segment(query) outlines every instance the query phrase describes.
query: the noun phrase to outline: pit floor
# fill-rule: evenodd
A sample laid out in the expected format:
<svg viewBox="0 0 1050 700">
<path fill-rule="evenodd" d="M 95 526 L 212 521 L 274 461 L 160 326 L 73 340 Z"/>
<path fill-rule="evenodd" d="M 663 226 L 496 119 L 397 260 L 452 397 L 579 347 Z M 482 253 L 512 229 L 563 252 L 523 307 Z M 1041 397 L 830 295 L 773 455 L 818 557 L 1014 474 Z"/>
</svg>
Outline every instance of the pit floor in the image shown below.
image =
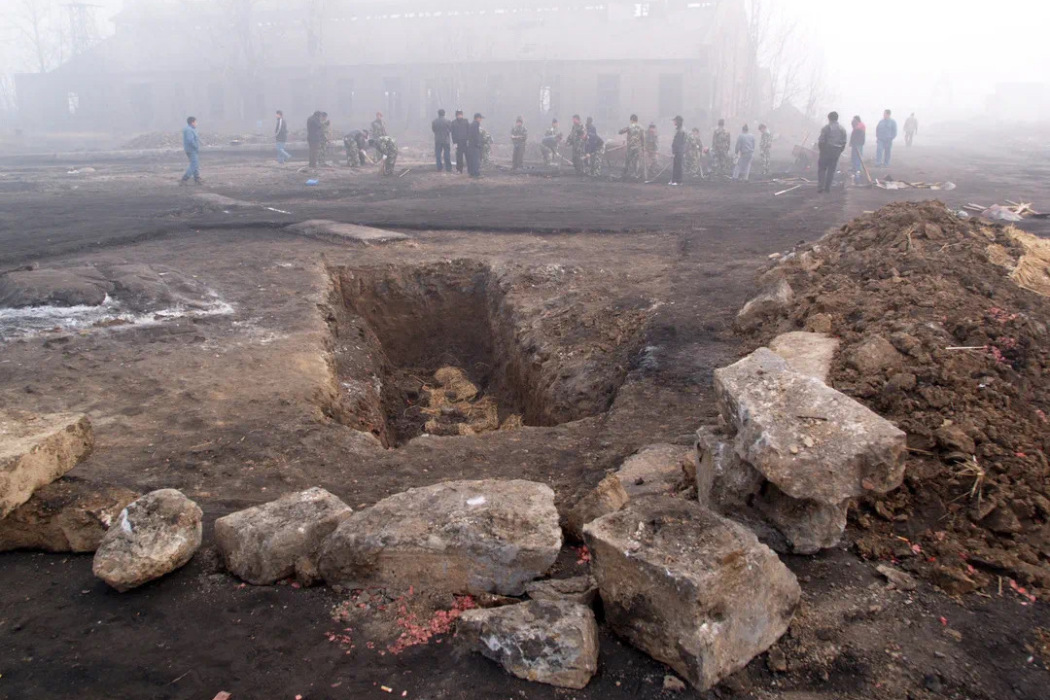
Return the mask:
<svg viewBox="0 0 1050 700">
<path fill-rule="evenodd" d="M 211 548 L 213 519 L 291 491 L 322 485 L 356 509 L 413 486 L 464 478 L 528 478 L 551 484 L 561 503 L 570 502 L 636 449 L 656 441 L 688 443 L 700 420 L 715 415 L 710 372 L 749 351 L 731 332 L 733 315 L 754 291 L 754 274 L 769 256 L 892 200 L 941 197 L 956 208 L 967 202 L 1045 201 L 1046 159 L 1037 153 L 972 151 L 920 144 L 896 150 L 893 174 L 900 179 L 956 182 L 953 192 L 848 189 L 818 196 L 814 185 L 774 198 L 783 185 L 704 182 L 676 188 L 495 171 L 476 183 L 417 164 L 401 179 L 338 168 L 322 172 L 318 187 L 306 187 L 300 159 L 282 167 L 261 156 L 204 153 L 204 188 L 175 186 L 183 165 L 179 154 L 93 161 L 94 173 L 67 174 L 72 162 L 24 157 L 0 160 L 0 270 L 35 261 L 44 266 L 111 261 L 147 262 L 195 275 L 233 307 L 233 313 L 143 326 L 41 334 L 0 345 L 0 407 L 23 411 L 86 411 L 95 425 L 98 448 L 73 474 L 138 489 L 180 488 L 205 511 L 205 543 L 195 560 L 179 572 L 130 593 L 118 594 L 92 577 L 90 555 L 0 554 L 0 698 L 210 698 L 225 689 L 236 699 L 385 697 L 434 698 L 661 698 L 665 668 L 603 631 L 600 671 L 584 691 L 566 691 L 519 681 L 486 660 L 432 642 L 395 656 L 359 643 L 350 655 L 325 635 L 338 630 L 329 613 L 344 598 L 327 588 L 246 587 L 218 570 Z M 327 298 L 330 266 L 415 265 L 463 258 L 519 268 L 580 270 L 578 312 L 600 315 L 617 301 L 642 299 L 651 310 L 642 339 L 643 355 L 631 363 L 609 411 L 581 421 L 467 438 L 420 438 L 392 451 L 326 417 L 321 407 L 333 380 L 325 357 L 330 339 L 319 308 Z M 773 673 L 763 655 L 709 694 L 685 693 L 685 697 L 794 698 L 1045 698 L 1050 676 L 1036 631 L 1050 629 L 1048 609 L 1011 596 L 952 600 L 922 584 L 916 593 L 888 592 L 873 568 L 851 552 L 847 544 L 813 558 L 786 558 L 804 586 L 804 606 L 782 642 L 788 671 Z M 308 219 L 329 219 L 406 231 L 409 241 L 365 247 L 292 236 L 279 226 Z M 206 205 L 193 195 L 201 190 L 260 205 L 234 208 Z M 579 567 L 570 556 L 558 566 L 563 573 Z"/>
</svg>

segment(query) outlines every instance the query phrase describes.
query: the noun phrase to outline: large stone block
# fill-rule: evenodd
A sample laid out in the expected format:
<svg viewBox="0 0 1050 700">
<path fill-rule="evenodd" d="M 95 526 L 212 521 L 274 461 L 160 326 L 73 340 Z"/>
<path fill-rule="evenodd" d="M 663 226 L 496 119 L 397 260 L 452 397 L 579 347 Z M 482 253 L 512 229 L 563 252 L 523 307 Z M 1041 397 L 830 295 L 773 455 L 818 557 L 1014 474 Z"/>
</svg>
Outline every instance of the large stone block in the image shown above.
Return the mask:
<svg viewBox="0 0 1050 700">
<path fill-rule="evenodd" d="M 463 648 L 479 653 L 501 665 L 508 672 L 520 678 L 566 688 L 579 689 L 585 687 L 598 668 L 598 630 L 593 611 L 585 605 L 564 601 L 534 600 L 524 603 L 489 609 L 473 609 L 464 612 L 457 623 L 457 643 Z"/>
<path fill-rule="evenodd" d="M 837 504 L 829 504 L 791 498 L 771 484 L 767 484 L 762 493 L 752 501 L 754 507 L 786 540 L 791 552 L 798 554 L 811 554 L 839 545 L 847 523 L 848 500 Z"/>
<path fill-rule="evenodd" d="M 583 527 L 588 523 L 604 515 L 615 512 L 624 506 L 629 501 L 629 497 L 619 477 L 610 473 L 595 488 L 587 493 L 574 505 L 567 512 L 565 520 L 565 530 L 572 541 L 583 541 Z"/>
<path fill-rule="evenodd" d="M 0 518 L 5 517 L 14 509 L 29 500 L 35 490 L 54 481 L 68 472 L 78 463 L 90 454 L 94 446 L 94 437 L 91 424 L 86 415 L 61 413 L 17 417 L 0 413 Z"/>
<path fill-rule="evenodd" d="M 885 493 L 899 486 L 904 475 L 905 433 L 861 404 L 815 379 L 791 370 L 784 359 L 766 348 L 760 348 L 749 356 L 730 366 L 715 371 L 715 388 L 723 418 L 735 429 L 734 448 L 738 455 L 790 497 L 833 505 L 866 493 Z"/>
<path fill-rule="evenodd" d="M 786 280 L 780 279 L 755 297 L 748 301 L 738 313 L 735 322 L 736 327 L 745 332 L 754 330 L 767 321 L 787 312 L 794 301 L 794 291 Z"/>
<path fill-rule="evenodd" d="M 633 501 L 622 510 L 587 524 L 585 532 L 593 557 L 592 570 L 598 582 L 608 625 L 628 641 L 670 667 L 704 691 L 747 664 L 752 658 L 768 649 L 787 629 L 800 598 L 800 589 L 794 575 L 746 527 L 717 515 L 696 502 L 667 497 L 649 497 Z"/>
<path fill-rule="evenodd" d="M 545 574 L 555 562 L 563 541 L 552 489 L 543 484 L 520 480 L 452 481 L 415 489 L 389 497 L 343 521 L 324 543 L 320 558 L 320 572 L 328 584 L 401 585 L 463 593 L 523 594 L 525 583 Z"/>
<path fill-rule="evenodd" d="M 616 474 L 629 498 L 636 498 L 648 495 L 667 495 L 686 485 L 695 474 L 695 451 L 687 446 L 668 444 L 655 444 L 644 447 L 626 459 Z"/>
<path fill-rule="evenodd" d="M 116 590 L 124 592 L 170 573 L 188 563 L 200 545 L 202 536 L 202 511 L 194 502 L 176 489 L 162 489 L 147 494 L 128 505 L 107 532 L 95 554 L 93 565 L 94 574 Z"/>
<path fill-rule="evenodd" d="M 215 521 L 215 533 L 216 543 L 229 571 L 248 583 L 264 585 L 295 575 L 304 583 L 312 583 L 313 573 L 317 568 L 317 555 L 324 540 L 344 520 L 352 515 L 352 509 L 338 498 L 324 489 L 315 487 L 302 492 L 287 495 L 272 502 L 230 514 Z"/>
<path fill-rule="evenodd" d="M 835 353 L 839 345 L 839 340 L 823 333 L 796 331 L 779 335 L 772 340 L 768 348 L 785 360 L 789 368 L 801 374 L 813 377 L 826 383 L 830 372 Z"/>
<path fill-rule="evenodd" d="M 55 552 L 95 552 L 108 529 L 127 505 L 139 497 L 138 493 L 119 487 L 66 477 L 38 489 L 29 500 L 0 521 L 0 551 L 27 549 Z"/>
</svg>

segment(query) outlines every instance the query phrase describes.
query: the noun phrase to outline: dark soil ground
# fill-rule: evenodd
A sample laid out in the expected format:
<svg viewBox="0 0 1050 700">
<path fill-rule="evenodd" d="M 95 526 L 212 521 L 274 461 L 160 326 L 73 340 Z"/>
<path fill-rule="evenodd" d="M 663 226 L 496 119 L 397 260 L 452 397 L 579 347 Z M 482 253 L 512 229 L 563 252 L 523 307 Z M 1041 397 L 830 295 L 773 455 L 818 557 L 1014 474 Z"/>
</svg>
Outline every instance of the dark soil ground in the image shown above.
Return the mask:
<svg viewBox="0 0 1050 700">
<path fill-rule="evenodd" d="M 205 545 L 188 567 L 131 593 L 117 594 L 91 576 L 91 557 L 13 553 L 0 556 L 0 698 L 204 698 L 226 689 L 238 698 L 620 698 L 672 697 L 661 689 L 666 668 L 603 632 L 600 671 L 585 691 L 562 691 L 513 679 L 483 658 L 458 654 L 444 636 L 395 654 L 387 651 L 402 629 L 377 611 L 375 625 L 355 614 L 352 634 L 332 615 L 348 596 L 326 588 L 250 587 L 223 573 L 213 554 L 210 523 L 228 512 L 310 486 L 322 485 L 357 509 L 412 486 L 459 478 L 514 477 L 549 482 L 561 503 L 569 503 L 637 448 L 656 441 L 689 443 L 698 424 L 715 416 L 710 373 L 754 348 L 754 340 L 733 334 L 734 313 L 754 293 L 768 258 L 894 200 L 941 195 L 955 208 L 969 201 L 1038 201 L 1048 167 L 1025 154 L 970 154 L 951 146 L 900 149 L 894 175 L 902 179 L 956 182 L 953 192 L 847 190 L 819 196 L 813 187 L 773 198 L 782 185 L 707 182 L 678 187 L 583 180 L 567 174 L 494 172 L 477 183 L 406 161 L 412 171 L 395 180 L 339 169 L 323 171 L 315 188 L 294 167 L 227 151 L 204 153 L 205 188 L 179 188 L 180 158 L 160 155 L 75 161 L 23 158 L 0 162 L 0 271 L 37 261 L 43 267 L 122 262 L 158 265 L 195 278 L 232 307 L 232 314 L 177 317 L 145 324 L 67 329 L 6 340 L 0 347 L 0 408 L 30 411 L 85 411 L 95 424 L 98 448 L 74 474 L 141 490 L 178 487 L 205 509 Z M 1045 698 L 1048 681 L 1050 613 L 1008 587 L 952 599 L 923 581 L 916 592 L 891 591 L 852 544 L 864 533 L 852 527 L 842 547 L 815 557 L 786 559 L 804 586 L 804 604 L 791 629 L 776 647 L 704 697 L 715 698 Z M 480 381 L 497 364 L 515 378 L 502 387 L 526 413 L 526 427 L 468 437 L 421 437 L 387 450 L 380 442 L 388 411 L 368 386 L 407 367 L 435 370 L 439 362 L 460 365 Z M 489 328 L 483 333 L 455 314 L 447 317 L 492 344 L 488 352 L 464 358 L 451 341 L 420 358 L 405 357 L 396 345 L 426 314 L 406 302 L 402 324 L 378 333 L 348 298 L 345 281 L 387 275 L 404 283 L 421 270 L 452 265 L 476 268 Z M 292 236 L 282 226 L 318 217 L 409 232 L 407 241 L 368 247 Z M 556 575 L 574 574 L 585 566 L 568 547 Z M 220 194 L 239 202 L 201 200 L 200 191 Z M 88 164 L 95 172 L 67 173 Z"/>
</svg>

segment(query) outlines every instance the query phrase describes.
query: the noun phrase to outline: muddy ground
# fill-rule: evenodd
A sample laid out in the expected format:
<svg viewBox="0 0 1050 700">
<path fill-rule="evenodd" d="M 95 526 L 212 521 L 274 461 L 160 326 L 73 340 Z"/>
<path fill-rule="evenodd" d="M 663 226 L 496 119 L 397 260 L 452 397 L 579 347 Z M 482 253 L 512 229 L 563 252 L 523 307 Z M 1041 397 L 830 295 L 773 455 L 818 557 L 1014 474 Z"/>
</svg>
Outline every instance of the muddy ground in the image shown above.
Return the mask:
<svg viewBox="0 0 1050 700">
<path fill-rule="evenodd" d="M 378 624 L 357 628 L 351 650 L 331 612 L 347 598 L 326 588 L 248 587 L 222 572 L 211 549 L 210 522 L 226 513 L 310 486 L 322 485 L 357 509 L 412 486 L 459 478 L 529 478 L 551 484 L 561 505 L 571 501 L 637 448 L 656 441 L 688 443 L 701 420 L 715 415 L 710 372 L 754 348 L 731 331 L 734 314 L 755 290 L 754 276 L 769 256 L 891 201 L 940 196 L 949 203 L 1039 200 L 1049 170 L 1039 153 L 970 153 L 955 146 L 899 148 L 893 174 L 901 179 L 956 182 L 952 192 L 847 189 L 819 196 L 813 186 L 776 198 L 777 184 L 694 183 L 680 188 L 579 179 L 567 173 L 491 171 L 481 182 L 433 172 L 418 159 L 401 179 L 332 168 L 312 187 L 296 161 L 281 168 L 264 156 L 217 150 L 202 156 L 203 188 L 175 186 L 183 165 L 178 153 L 99 158 L 10 158 L 0 163 L 0 271 L 35 262 L 44 268 L 141 262 L 195 279 L 229 307 L 222 313 L 147 315 L 118 324 L 55 326 L 23 336 L 16 321 L 0 318 L 0 408 L 30 411 L 85 411 L 95 424 L 98 448 L 73 474 L 137 489 L 180 488 L 206 511 L 205 545 L 188 567 L 131 593 L 118 594 L 91 576 L 91 557 L 17 553 L 0 555 L 0 698 L 210 698 L 223 689 L 242 699 L 383 697 L 438 698 L 661 698 L 665 668 L 603 632 L 600 671 L 585 691 L 562 691 L 513 679 L 483 658 L 456 654 L 443 637 L 394 655 L 385 651 L 398 630 Z M 913 593 L 892 590 L 847 543 L 814 558 L 786 558 L 804 586 L 804 604 L 788 635 L 744 670 L 701 698 L 1044 698 L 1050 675 L 1050 613 L 1007 588 L 1001 595 L 950 598 L 924 583 Z M 501 403 L 501 413 L 522 413 L 526 427 L 471 436 L 400 439 L 392 412 L 412 391 L 389 392 L 390 381 L 455 364 Z M 329 219 L 405 231 L 407 240 L 371 246 L 292 235 L 283 226 L 310 219 Z M 556 574 L 571 574 L 583 567 L 568 548 Z M 1047 234 L 1045 224 L 1028 222 L 1025 229 Z M 392 288 L 401 303 L 383 305 Z"/>
</svg>

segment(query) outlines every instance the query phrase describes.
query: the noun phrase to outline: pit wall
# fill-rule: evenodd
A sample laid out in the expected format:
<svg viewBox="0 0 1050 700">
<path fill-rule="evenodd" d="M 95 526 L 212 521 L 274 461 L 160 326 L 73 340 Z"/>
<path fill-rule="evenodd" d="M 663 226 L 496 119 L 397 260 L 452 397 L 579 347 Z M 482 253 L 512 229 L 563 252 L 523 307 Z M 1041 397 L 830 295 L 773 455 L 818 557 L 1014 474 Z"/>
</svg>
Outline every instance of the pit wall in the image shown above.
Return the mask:
<svg viewBox="0 0 1050 700">
<path fill-rule="evenodd" d="M 374 434 L 385 446 L 393 446 L 393 435 L 387 423 L 384 403 L 392 400 L 388 381 L 397 367 L 429 367 L 432 371 L 442 364 L 455 364 L 469 370 L 501 404 L 521 413 L 528 426 L 551 426 L 604 413 L 609 409 L 634 357 L 640 351 L 647 317 L 640 310 L 625 333 L 621 314 L 614 315 L 561 299 L 556 285 L 552 295 L 536 296 L 527 270 L 496 266 L 469 259 L 417 265 L 363 268 L 329 267 L 332 282 L 329 303 L 322 308 L 331 333 L 331 366 L 341 390 L 325 413 L 345 425 Z"/>
</svg>

